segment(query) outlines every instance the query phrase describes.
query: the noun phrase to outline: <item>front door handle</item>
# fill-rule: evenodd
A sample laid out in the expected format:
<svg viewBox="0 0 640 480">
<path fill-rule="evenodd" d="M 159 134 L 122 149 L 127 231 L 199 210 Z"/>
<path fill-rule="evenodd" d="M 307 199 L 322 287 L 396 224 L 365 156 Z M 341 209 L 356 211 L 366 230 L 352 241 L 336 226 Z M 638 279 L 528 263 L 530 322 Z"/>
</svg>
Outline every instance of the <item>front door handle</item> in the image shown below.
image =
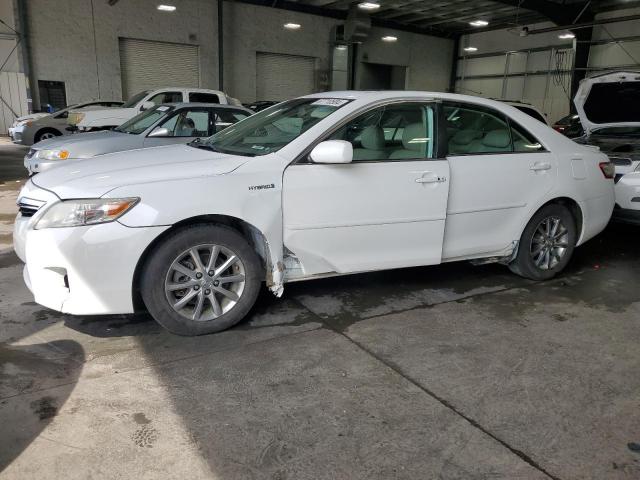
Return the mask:
<svg viewBox="0 0 640 480">
<path fill-rule="evenodd" d="M 426 184 L 437 183 L 441 183 L 446 181 L 446 177 L 442 177 L 431 171 L 414 171 L 413 173 L 417 173 L 423 175 L 415 179 L 416 183 Z"/>
<path fill-rule="evenodd" d="M 537 162 L 530 166 L 530 170 L 535 171 L 541 171 L 550 170 L 552 165 L 546 162 Z"/>
</svg>

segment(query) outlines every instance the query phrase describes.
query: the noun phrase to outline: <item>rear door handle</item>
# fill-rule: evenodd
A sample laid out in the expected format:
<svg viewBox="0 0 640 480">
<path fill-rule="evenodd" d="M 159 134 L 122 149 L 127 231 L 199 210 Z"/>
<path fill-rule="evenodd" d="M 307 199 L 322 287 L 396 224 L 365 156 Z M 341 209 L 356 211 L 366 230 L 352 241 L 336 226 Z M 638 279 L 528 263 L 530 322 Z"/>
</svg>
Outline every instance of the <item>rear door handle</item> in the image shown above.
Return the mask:
<svg viewBox="0 0 640 480">
<path fill-rule="evenodd" d="M 546 162 L 538 162 L 530 166 L 530 170 L 535 171 L 541 171 L 550 170 L 552 165 Z"/>
</svg>

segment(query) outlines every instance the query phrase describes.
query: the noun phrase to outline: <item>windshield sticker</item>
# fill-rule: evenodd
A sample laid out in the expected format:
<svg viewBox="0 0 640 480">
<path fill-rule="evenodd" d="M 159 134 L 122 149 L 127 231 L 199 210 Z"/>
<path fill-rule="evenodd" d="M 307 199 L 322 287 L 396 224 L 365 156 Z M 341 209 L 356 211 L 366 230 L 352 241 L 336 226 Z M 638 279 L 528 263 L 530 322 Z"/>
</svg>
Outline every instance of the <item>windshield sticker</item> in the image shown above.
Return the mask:
<svg viewBox="0 0 640 480">
<path fill-rule="evenodd" d="M 350 101 L 348 100 L 343 99 L 327 98 L 323 98 L 311 103 L 311 105 L 332 106 L 339 107 L 344 105 Z"/>
<path fill-rule="evenodd" d="M 252 145 L 251 148 L 253 149 L 260 150 L 264 150 L 266 147 L 262 145 Z"/>
<path fill-rule="evenodd" d="M 167 106 L 160 106 L 156 108 L 158 109 L 157 110 L 161 111 L 165 111 L 169 110 L 169 107 Z"/>
</svg>

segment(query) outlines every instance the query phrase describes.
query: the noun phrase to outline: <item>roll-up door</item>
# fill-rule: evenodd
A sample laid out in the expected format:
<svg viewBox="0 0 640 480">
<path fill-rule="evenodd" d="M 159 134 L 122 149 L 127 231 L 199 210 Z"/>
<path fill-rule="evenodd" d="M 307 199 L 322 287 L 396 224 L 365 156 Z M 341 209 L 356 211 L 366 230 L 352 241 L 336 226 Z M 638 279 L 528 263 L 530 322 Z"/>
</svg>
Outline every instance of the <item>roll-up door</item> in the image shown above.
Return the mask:
<svg viewBox="0 0 640 480">
<path fill-rule="evenodd" d="M 257 52 L 256 61 L 256 100 L 280 101 L 315 92 L 315 58 L 311 57 Z"/>
<path fill-rule="evenodd" d="M 150 41 L 126 38 L 119 38 L 123 100 L 143 90 L 167 87 L 199 87 L 199 72 L 198 47 L 193 45 Z"/>
</svg>

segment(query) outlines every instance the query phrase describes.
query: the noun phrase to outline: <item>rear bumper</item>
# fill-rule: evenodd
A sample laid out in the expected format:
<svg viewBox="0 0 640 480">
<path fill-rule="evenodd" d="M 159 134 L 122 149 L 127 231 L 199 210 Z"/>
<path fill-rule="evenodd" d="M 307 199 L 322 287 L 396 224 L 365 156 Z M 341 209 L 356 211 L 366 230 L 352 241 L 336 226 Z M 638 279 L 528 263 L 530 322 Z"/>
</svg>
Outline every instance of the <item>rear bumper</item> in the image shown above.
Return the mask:
<svg viewBox="0 0 640 480">
<path fill-rule="evenodd" d="M 593 198 L 578 202 L 582 213 L 582 232 L 576 245 L 580 245 L 592 238 L 604 230 L 610 221 L 615 203 L 614 193 L 612 189 L 611 193 L 604 196 Z"/>
<path fill-rule="evenodd" d="M 620 222 L 638 225 L 640 225 L 640 209 L 636 210 L 620 208 L 617 204 L 613 212 L 612 219 Z"/>
</svg>

